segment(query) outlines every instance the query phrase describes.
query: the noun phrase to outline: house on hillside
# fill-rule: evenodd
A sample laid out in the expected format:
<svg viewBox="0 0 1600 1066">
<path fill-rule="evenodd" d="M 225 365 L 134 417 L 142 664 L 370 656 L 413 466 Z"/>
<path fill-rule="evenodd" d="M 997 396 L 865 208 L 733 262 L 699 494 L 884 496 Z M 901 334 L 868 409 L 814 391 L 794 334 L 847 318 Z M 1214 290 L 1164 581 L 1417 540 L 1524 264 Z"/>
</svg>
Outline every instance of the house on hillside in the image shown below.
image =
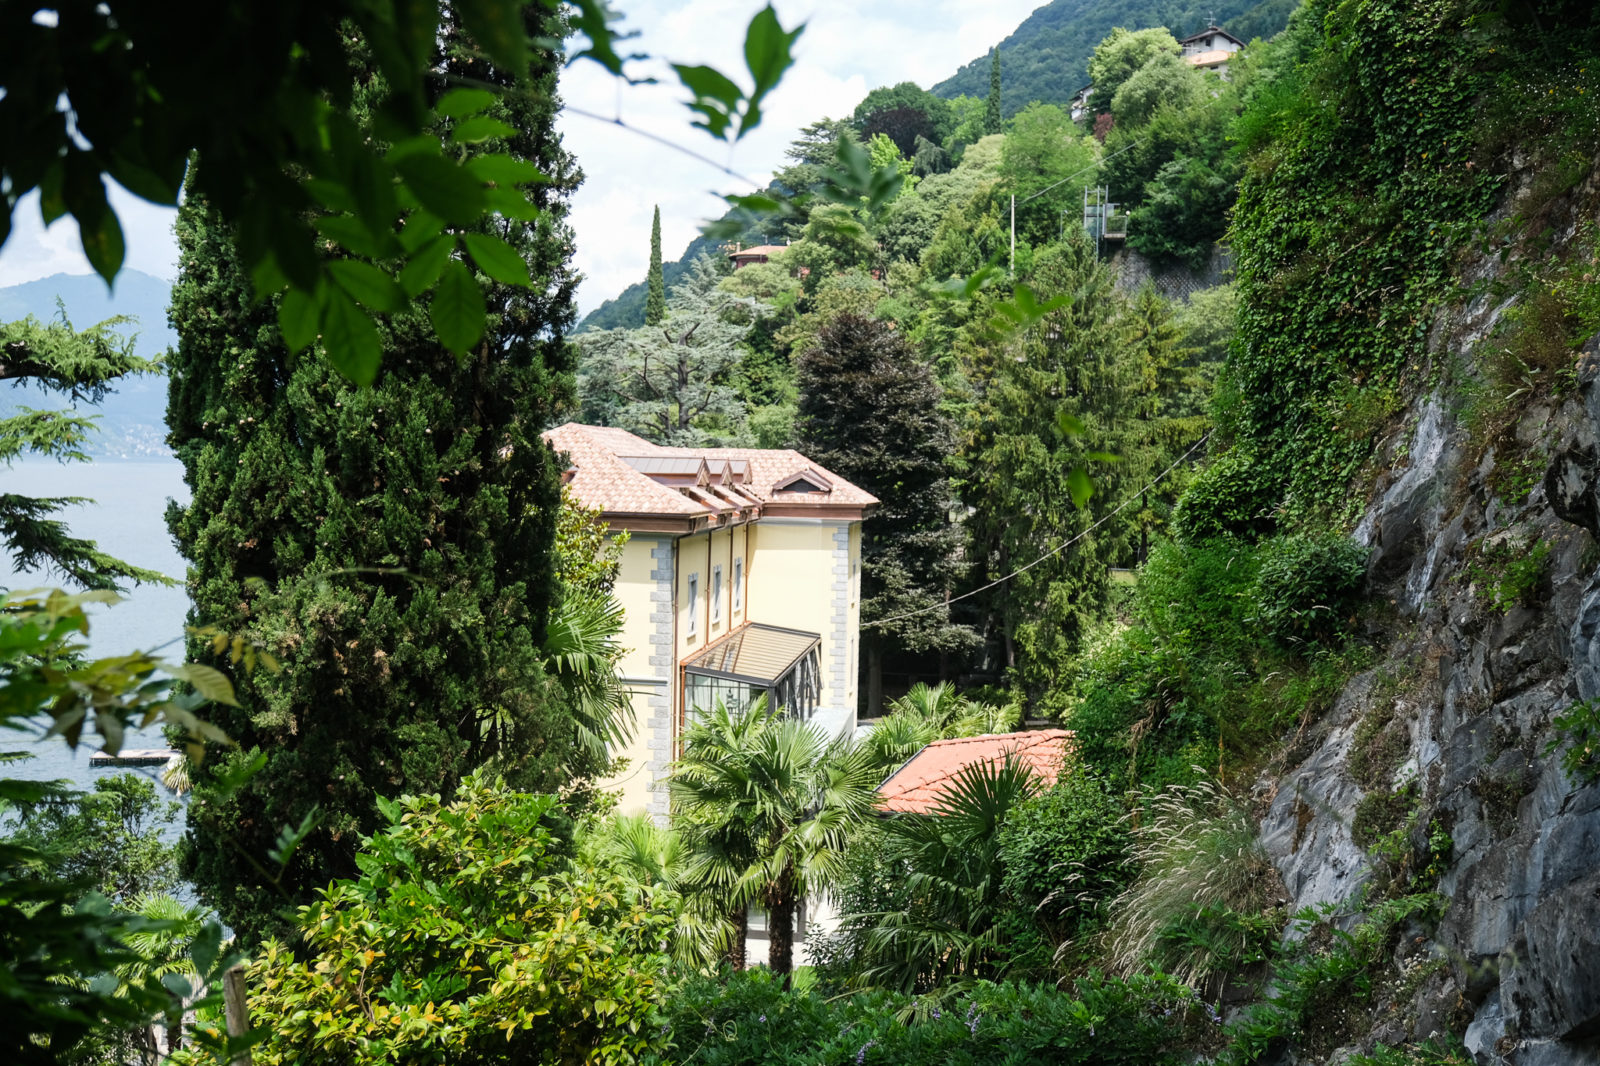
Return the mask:
<svg viewBox="0 0 1600 1066">
<path fill-rule="evenodd" d="M 728 255 L 735 271 L 754 264 L 769 262 L 771 256 L 776 255 L 786 250 L 787 245 L 758 245 L 747 248 L 736 246 Z"/>
<path fill-rule="evenodd" d="M 1079 122 L 1089 113 L 1089 101 L 1093 91 L 1093 84 L 1091 83 L 1082 87 L 1074 93 L 1069 102 L 1069 114 L 1072 121 Z"/>
<path fill-rule="evenodd" d="M 773 704 L 823 727 L 830 735 L 854 730 L 856 724 L 862 523 L 878 505 L 878 499 L 792 450 L 662 447 L 620 429 L 568 423 L 547 432 L 544 439 L 569 463 L 563 478 L 578 501 L 598 511 L 613 531 L 629 531 L 615 591 L 625 610 L 621 672 L 634 697 L 635 727 L 623 775 L 603 786 L 623 793 L 620 810 L 665 817 L 669 809 L 665 778 L 684 729 L 700 707 L 741 704 L 765 692 Z"/>
<path fill-rule="evenodd" d="M 881 784 L 877 790 L 879 809 L 888 814 L 935 814 L 956 778 L 967 768 L 977 765 L 1001 765 L 1008 756 L 1026 766 L 1048 787 L 1055 783 L 1075 742 L 1074 732 L 1068 730 L 1050 729 L 939 740 L 930 743 Z"/>
<path fill-rule="evenodd" d="M 1226 80 L 1228 62 L 1234 53 L 1244 47 L 1244 42 L 1217 26 L 1211 24 L 1206 29 L 1179 42 L 1184 59 L 1195 68 L 1214 71 Z"/>
</svg>

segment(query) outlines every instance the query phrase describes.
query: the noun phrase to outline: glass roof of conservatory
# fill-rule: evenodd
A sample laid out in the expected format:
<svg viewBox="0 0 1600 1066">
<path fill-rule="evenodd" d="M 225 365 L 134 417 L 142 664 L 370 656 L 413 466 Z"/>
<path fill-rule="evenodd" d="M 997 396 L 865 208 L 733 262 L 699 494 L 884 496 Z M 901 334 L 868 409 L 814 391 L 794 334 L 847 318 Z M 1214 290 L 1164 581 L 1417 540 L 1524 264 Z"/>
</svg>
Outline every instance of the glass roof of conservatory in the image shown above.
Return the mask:
<svg viewBox="0 0 1600 1066">
<path fill-rule="evenodd" d="M 792 670 L 821 641 L 818 634 L 755 623 L 748 623 L 683 665 L 688 672 L 736 679 L 769 688 Z"/>
</svg>

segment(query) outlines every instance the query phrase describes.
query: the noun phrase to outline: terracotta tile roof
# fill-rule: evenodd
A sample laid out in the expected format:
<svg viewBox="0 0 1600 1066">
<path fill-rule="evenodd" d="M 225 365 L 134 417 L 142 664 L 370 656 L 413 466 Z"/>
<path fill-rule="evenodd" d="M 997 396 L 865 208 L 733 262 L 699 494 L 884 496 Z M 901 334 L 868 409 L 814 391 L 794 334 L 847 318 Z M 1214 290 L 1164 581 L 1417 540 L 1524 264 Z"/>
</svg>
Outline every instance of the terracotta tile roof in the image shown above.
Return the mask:
<svg viewBox="0 0 1600 1066">
<path fill-rule="evenodd" d="M 730 258 L 738 258 L 760 256 L 771 256 L 786 251 L 789 246 L 769 245 L 761 245 L 742 249 L 728 253 Z"/>
<path fill-rule="evenodd" d="M 730 448 L 674 448 L 657 445 L 621 429 L 568 423 L 545 432 L 544 437 L 558 453 L 566 453 L 571 469 L 570 489 L 583 503 L 607 513 L 688 517 L 732 512 L 739 507 L 773 503 L 870 507 L 879 503 L 875 497 L 795 451 Z M 702 459 L 710 466 L 711 486 L 681 490 L 661 483 L 645 471 L 657 466 L 676 471 L 683 463 L 646 464 L 645 459 Z M 774 487 L 794 475 L 810 470 L 831 485 L 830 491 L 819 493 L 773 491 Z M 720 486 L 723 470 L 732 465 L 733 485 Z"/>
<path fill-rule="evenodd" d="M 1215 50 L 1195 54 L 1187 57 L 1187 62 L 1196 67 L 1207 67 L 1227 63 L 1235 54 L 1226 50 Z"/>
<path fill-rule="evenodd" d="M 1246 43 L 1219 26 L 1212 25 L 1199 32 L 1183 39 L 1178 42 L 1179 46 L 1201 41 L 1213 36 L 1220 36 L 1232 42 L 1242 48 Z"/>
<path fill-rule="evenodd" d="M 889 812 L 933 813 L 956 775 L 969 766 L 984 763 L 1000 765 L 1008 752 L 1027 765 L 1048 785 L 1055 782 L 1074 737 L 1072 730 L 1051 729 L 933 741 L 878 787 L 880 809 Z"/>
</svg>

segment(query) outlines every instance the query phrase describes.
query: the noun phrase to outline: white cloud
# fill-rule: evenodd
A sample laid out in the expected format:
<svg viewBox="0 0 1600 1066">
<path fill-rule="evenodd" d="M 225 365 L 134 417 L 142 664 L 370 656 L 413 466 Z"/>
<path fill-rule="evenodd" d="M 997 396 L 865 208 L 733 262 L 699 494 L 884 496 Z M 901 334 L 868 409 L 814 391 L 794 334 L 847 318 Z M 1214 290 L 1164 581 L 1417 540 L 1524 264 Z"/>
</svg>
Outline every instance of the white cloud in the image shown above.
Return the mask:
<svg viewBox="0 0 1600 1066">
<path fill-rule="evenodd" d="M 621 88 L 593 63 L 580 63 L 563 77 L 562 94 L 570 106 L 629 124 L 712 159 L 709 164 L 611 123 L 566 112 L 559 127 L 587 176 L 571 207 L 577 239 L 576 264 L 586 277 L 578 296 L 584 314 L 646 274 L 652 208 L 661 205 L 664 257 L 678 258 L 704 221 L 723 213 L 719 193 L 754 191 L 750 185 L 718 168 L 723 165 L 760 187 L 784 161 L 783 150 L 799 129 L 817 118 L 846 116 L 870 88 L 912 79 L 926 87 L 950 75 L 1014 29 L 1042 0 L 992 0 L 980 6 L 959 0 L 883 0 L 868 6 L 853 0 L 778 0 L 776 6 L 785 27 L 805 21 L 808 27 L 796 46 L 797 62 L 767 104 L 763 124 L 733 150 L 690 127 L 682 88 L 665 64 L 653 64 L 659 85 Z M 641 30 L 638 49 L 681 62 L 708 63 L 733 75 L 742 69 L 743 29 L 760 5 L 756 0 L 621 0 L 630 26 Z M 14 214 L 12 234 L 0 251 L 0 286 L 59 273 L 89 273 L 70 218 L 42 227 L 35 198 L 27 198 Z M 130 266 L 161 277 L 174 277 L 177 254 L 171 231 L 173 214 L 114 188 L 111 195 L 124 227 Z"/>
</svg>

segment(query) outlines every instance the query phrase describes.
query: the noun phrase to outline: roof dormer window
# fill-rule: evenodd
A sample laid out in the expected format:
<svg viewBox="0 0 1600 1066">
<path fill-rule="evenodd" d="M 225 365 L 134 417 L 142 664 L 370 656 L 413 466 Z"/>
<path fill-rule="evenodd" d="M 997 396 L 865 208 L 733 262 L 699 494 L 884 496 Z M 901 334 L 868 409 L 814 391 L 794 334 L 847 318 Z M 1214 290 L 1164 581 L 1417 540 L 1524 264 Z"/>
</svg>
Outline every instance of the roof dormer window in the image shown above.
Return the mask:
<svg viewBox="0 0 1600 1066">
<path fill-rule="evenodd" d="M 820 493 L 824 494 L 832 492 L 832 483 L 812 468 L 807 468 L 778 481 L 773 488 L 773 492 L 786 492 L 810 494 Z"/>
</svg>

